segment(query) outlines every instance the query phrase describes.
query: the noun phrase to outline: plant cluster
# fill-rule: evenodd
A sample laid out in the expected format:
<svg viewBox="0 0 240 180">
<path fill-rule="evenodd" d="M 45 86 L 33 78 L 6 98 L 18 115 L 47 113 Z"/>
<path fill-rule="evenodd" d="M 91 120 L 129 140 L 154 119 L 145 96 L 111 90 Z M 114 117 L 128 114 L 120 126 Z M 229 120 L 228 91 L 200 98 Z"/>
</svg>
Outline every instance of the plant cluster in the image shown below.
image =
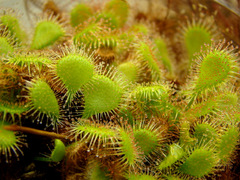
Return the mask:
<svg viewBox="0 0 240 180">
<path fill-rule="evenodd" d="M 126 0 L 108 0 L 100 7 L 96 8 L 89 3 L 77 4 L 67 15 L 50 7 L 44 7 L 49 10 L 35 25 L 32 36 L 27 37 L 27 33 L 23 30 L 16 14 L 8 12 L 0 15 L 0 119 L 0 164 L 4 166 L 24 160 L 24 153 L 31 144 L 29 136 L 37 135 L 54 139 L 54 146 L 49 154 L 44 157 L 40 155 L 33 157 L 33 161 L 44 161 L 44 163 L 61 164 L 63 168 L 61 172 L 63 177 L 67 179 L 105 180 L 110 179 L 146 180 L 163 179 L 204 179 L 208 177 L 213 178 L 223 170 L 234 164 L 239 143 L 239 102 L 238 98 L 239 56 L 238 50 L 233 43 L 224 40 L 224 36 L 218 32 L 212 16 L 205 14 L 201 14 L 201 10 L 193 17 L 189 17 L 185 24 L 179 25 L 179 29 L 173 34 L 168 36 L 164 31 L 157 31 L 156 25 L 150 24 L 146 21 L 138 21 L 135 13 Z M 173 49 L 175 43 L 179 45 L 180 57 Z"/>
</svg>

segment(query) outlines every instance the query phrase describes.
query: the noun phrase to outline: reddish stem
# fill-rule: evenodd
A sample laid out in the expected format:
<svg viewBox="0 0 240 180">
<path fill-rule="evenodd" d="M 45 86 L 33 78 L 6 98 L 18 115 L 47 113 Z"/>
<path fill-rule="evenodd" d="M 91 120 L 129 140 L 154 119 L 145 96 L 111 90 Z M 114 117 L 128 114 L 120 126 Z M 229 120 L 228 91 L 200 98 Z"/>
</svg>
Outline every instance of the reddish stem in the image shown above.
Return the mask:
<svg viewBox="0 0 240 180">
<path fill-rule="evenodd" d="M 20 131 L 26 133 L 38 135 L 43 136 L 45 136 L 56 139 L 68 139 L 68 137 L 62 134 L 58 134 L 54 132 L 50 132 L 42 130 L 40 130 L 32 128 L 22 126 L 14 125 L 10 125 L 2 127 L 6 130 L 16 131 Z"/>
</svg>

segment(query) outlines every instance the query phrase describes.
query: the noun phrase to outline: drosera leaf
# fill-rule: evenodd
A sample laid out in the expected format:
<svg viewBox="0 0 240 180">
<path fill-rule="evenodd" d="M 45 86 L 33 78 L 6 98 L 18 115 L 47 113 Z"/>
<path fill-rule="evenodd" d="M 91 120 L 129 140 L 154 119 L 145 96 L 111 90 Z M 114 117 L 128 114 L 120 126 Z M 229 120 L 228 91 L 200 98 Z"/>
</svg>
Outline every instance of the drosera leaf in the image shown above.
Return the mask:
<svg viewBox="0 0 240 180">
<path fill-rule="evenodd" d="M 10 115 L 14 123 L 15 119 L 15 115 L 16 115 L 20 118 L 23 113 L 28 111 L 29 109 L 29 108 L 26 104 L 22 104 L 16 103 L 15 104 L 2 101 L 2 103 L 0 100 L 0 113 L 4 114 L 3 115 L 3 120 L 5 120 L 8 113 Z"/>
<path fill-rule="evenodd" d="M 59 123 L 60 113 L 60 109 L 57 98 L 52 90 L 45 80 L 41 79 L 37 79 L 31 82 L 30 81 L 30 86 L 28 87 L 29 93 L 29 97 L 30 101 L 29 105 L 35 111 L 34 113 L 38 112 L 40 114 L 37 116 L 41 116 L 41 114 L 47 115 L 51 120 L 52 121 L 51 123 L 54 127 L 58 125 L 56 124 Z"/>
<path fill-rule="evenodd" d="M 150 162 L 151 162 L 152 155 L 157 154 L 161 154 L 161 146 L 163 145 L 165 137 L 165 133 L 166 129 L 158 124 L 158 122 L 157 122 L 152 119 L 148 122 L 142 121 L 138 124 L 137 122 L 133 127 L 133 132 L 135 140 L 136 143 L 139 148 L 140 146 L 141 151 L 143 152 L 142 156 L 147 160 Z"/>
<path fill-rule="evenodd" d="M 136 140 L 138 146 L 141 147 L 141 148 L 144 153 L 144 155 L 149 155 L 152 151 L 156 150 L 156 149 L 158 145 L 158 139 L 156 135 L 152 132 L 149 130 L 143 129 L 139 129 L 134 131 L 134 136 Z"/>
<path fill-rule="evenodd" d="M 59 139 L 55 139 L 54 142 L 54 149 L 52 151 L 50 156 L 42 157 L 35 157 L 34 160 L 48 162 L 59 162 L 63 160 L 65 156 L 66 150 L 65 144 Z"/>
<path fill-rule="evenodd" d="M 157 50 L 156 51 L 156 55 L 159 60 L 160 61 L 162 62 L 164 66 L 167 70 L 168 71 L 170 76 L 173 76 L 174 72 L 174 69 L 172 60 L 170 54 L 169 50 L 168 52 L 167 44 L 163 38 L 159 37 L 158 37 L 154 39 L 154 43 Z"/>
<path fill-rule="evenodd" d="M 186 48 L 188 61 L 188 66 L 189 68 L 192 64 L 193 60 L 196 58 L 196 54 L 201 53 L 199 52 L 204 51 L 207 49 L 205 45 L 207 44 L 211 44 L 212 39 L 213 40 L 218 40 L 219 36 L 217 28 L 214 23 L 214 18 L 210 16 L 204 18 L 202 17 L 198 17 L 200 18 L 193 17 L 192 20 L 187 20 L 186 25 L 181 25 L 181 37 L 182 45 Z"/>
<path fill-rule="evenodd" d="M 201 144 L 216 143 L 216 139 L 218 138 L 218 134 L 216 129 L 215 128 L 210 125 L 212 124 L 204 123 L 198 123 L 197 125 L 196 123 L 194 134 L 194 136 L 198 141 L 199 146 Z"/>
<path fill-rule="evenodd" d="M 14 51 L 14 47 L 10 44 L 12 43 L 9 43 L 8 39 L 5 37 L 0 36 L 0 55 L 4 55 L 10 53 L 12 53 Z"/>
<path fill-rule="evenodd" d="M 186 175 L 192 176 L 197 178 L 201 178 L 210 174 L 214 172 L 215 170 L 215 166 L 217 165 L 218 161 L 218 159 L 215 154 L 213 149 L 209 148 L 200 147 L 193 150 L 191 154 L 186 159 L 184 163 L 183 161 L 183 164 L 179 166 L 178 170 L 182 173 Z"/>
<path fill-rule="evenodd" d="M 237 146 L 239 143 L 239 131 L 237 127 L 231 126 L 233 127 L 229 127 L 220 138 L 218 143 L 217 144 L 218 151 L 218 155 L 221 160 L 223 164 L 228 164 L 230 162 L 231 158 L 234 154 L 234 152 L 237 148 Z"/>
<path fill-rule="evenodd" d="M 131 174 L 130 176 L 129 174 L 128 180 L 157 180 L 157 178 L 152 175 L 144 174 Z"/>
<path fill-rule="evenodd" d="M 17 53 L 13 55 L 15 56 L 9 56 L 7 59 L 7 64 L 8 64 L 19 67 L 22 71 L 25 71 L 29 73 L 27 74 L 37 74 L 35 73 L 40 72 L 44 69 L 48 67 L 52 64 L 52 60 L 48 57 L 42 53 L 42 54 L 35 52 L 37 53 Z"/>
<path fill-rule="evenodd" d="M 146 68 L 145 70 L 145 72 L 147 68 L 147 70 L 150 70 L 151 81 L 157 81 L 161 80 L 162 76 L 162 72 L 160 68 L 160 66 L 157 61 L 156 57 L 153 52 L 153 48 L 151 47 L 150 43 L 149 43 L 142 41 L 138 41 L 135 46 L 137 58 L 140 62 L 141 63 L 143 68 Z"/>
<path fill-rule="evenodd" d="M 129 94 L 129 101 L 131 102 L 133 111 L 137 111 L 136 112 L 141 114 L 145 114 L 145 113 L 150 116 L 158 116 L 167 112 L 168 108 L 167 108 L 169 96 L 169 90 L 168 86 L 165 85 L 160 83 L 153 83 L 149 84 L 145 84 L 137 85 Z"/>
<path fill-rule="evenodd" d="M 87 165 L 86 170 L 84 174 L 85 174 L 85 178 L 89 180 L 109 180 L 111 179 L 109 175 L 110 175 L 110 173 L 107 168 L 102 165 L 103 164 L 95 160 L 90 159 L 92 160 L 89 160 L 89 161 Z"/>
<path fill-rule="evenodd" d="M 207 44 L 211 43 L 211 34 L 208 29 L 205 28 L 198 25 L 193 25 L 187 29 L 184 35 L 185 45 L 187 49 L 189 58 L 190 60 L 194 58 L 194 54 L 197 52 L 200 52 L 201 47 L 205 44 Z"/>
<path fill-rule="evenodd" d="M 118 155 L 122 155 L 121 161 L 124 168 L 128 167 L 132 169 L 134 169 L 138 167 L 142 162 L 142 158 L 141 154 L 143 154 L 142 150 L 138 147 L 132 131 L 131 130 L 127 130 L 127 128 L 119 128 L 118 131 L 119 135 L 118 135 L 120 140 L 119 145 L 121 147 L 117 148 L 119 149 Z"/>
<path fill-rule="evenodd" d="M 107 2 L 104 7 L 103 12 L 109 13 L 110 14 L 118 20 L 118 26 L 115 28 L 123 27 L 127 20 L 129 13 L 129 6 L 127 2 L 128 1 L 120 0 L 111 0 Z"/>
<path fill-rule="evenodd" d="M 109 117 L 109 113 L 112 112 L 116 114 L 115 110 L 119 108 L 121 104 L 124 91 L 124 88 L 122 84 L 122 79 L 116 75 L 116 71 L 110 67 L 110 69 L 103 73 L 100 73 L 100 75 L 94 75 L 91 81 L 84 87 L 83 91 L 84 99 L 84 103 L 83 118 L 88 118 L 94 115 L 97 116 L 101 116 L 104 114 L 108 117 Z M 103 75 L 107 73 L 107 76 Z"/>
<path fill-rule="evenodd" d="M 27 37 L 25 32 L 24 32 L 20 26 L 19 21 L 14 14 L 5 14 L 0 17 L 0 22 L 1 26 L 5 26 L 3 27 L 8 31 L 10 35 L 17 44 L 24 43 L 26 41 L 26 37 Z"/>
<path fill-rule="evenodd" d="M 74 27 L 78 26 L 80 24 L 85 23 L 83 22 L 87 20 L 87 19 L 93 15 L 93 12 L 91 8 L 86 4 L 79 4 L 77 5 L 71 10 L 70 15 L 71 19 L 70 17 L 71 26 Z"/>
<path fill-rule="evenodd" d="M 66 101 L 70 102 L 74 96 L 83 86 L 89 82 L 92 77 L 94 73 L 94 66 L 89 57 L 79 54 L 80 55 L 74 54 L 70 54 L 66 56 L 65 56 L 59 60 L 56 67 L 57 75 L 61 80 L 67 89 L 68 100 Z"/>
<path fill-rule="evenodd" d="M 7 164 L 9 162 L 9 158 L 13 155 L 14 155 L 18 158 L 19 157 L 19 153 L 23 155 L 23 151 L 21 150 L 21 146 L 26 145 L 23 140 L 22 136 L 21 135 L 17 135 L 14 131 L 6 130 L 5 131 L 4 126 L 6 126 L 10 124 L 5 121 L 0 120 L 0 154 L 5 155 L 6 160 Z"/>
<path fill-rule="evenodd" d="M 239 69 L 239 65 L 237 61 L 238 59 L 238 55 L 236 52 L 235 54 L 236 48 L 231 45 L 231 43 L 225 43 L 225 41 L 222 41 L 216 44 L 214 42 L 210 45 L 206 45 L 206 51 L 199 55 L 196 61 L 196 65 L 192 67 L 197 69 L 196 72 L 192 68 L 192 72 L 196 74 L 193 77 L 191 84 L 193 85 L 190 89 L 191 96 L 187 107 L 188 108 L 190 107 L 196 98 L 207 93 L 208 92 L 218 88 L 223 87 L 227 82 L 234 81 L 237 77 Z"/>
<path fill-rule="evenodd" d="M 188 117 L 199 117 L 203 116 L 210 115 L 218 114 L 220 110 L 222 112 L 227 112 L 229 108 L 232 108 L 237 106 L 238 100 L 238 95 L 235 93 L 231 91 L 227 90 L 223 89 L 225 90 L 218 90 L 218 94 L 209 95 L 208 97 L 204 98 L 203 99 L 201 102 L 194 103 L 192 106 L 186 113 Z"/>
<path fill-rule="evenodd" d="M 86 151 L 90 152 L 92 150 L 97 149 L 96 156 L 97 158 L 99 155 L 99 149 L 101 149 L 115 146 L 117 141 L 117 132 L 109 125 L 108 125 L 101 123 L 92 123 L 89 121 L 84 119 L 80 119 L 77 123 L 73 124 L 70 131 L 69 132 L 71 137 L 72 135 L 75 140 L 76 140 L 80 138 L 79 142 L 82 143 L 80 142 L 88 143 L 88 150 Z"/>
<path fill-rule="evenodd" d="M 174 143 L 169 146 L 168 154 L 161 162 L 158 167 L 159 170 L 161 170 L 165 169 L 169 167 L 173 167 L 173 164 L 180 160 L 182 159 L 180 158 L 183 158 L 185 154 L 186 154 L 181 146 L 175 143 Z"/>
<path fill-rule="evenodd" d="M 88 23 L 84 23 L 83 25 L 79 26 L 77 30 L 76 29 L 76 33 L 73 38 L 74 45 L 79 46 L 80 48 L 84 47 L 86 49 L 91 50 L 95 50 L 103 48 L 108 49 L 114 49 L 117 45 L 117 38 L 113 31 L 112 31 L 106 26 L 106 22 L 104 21 L 98 21 L 97 23 L 95 19 L 91 19 Z"/>
<path fill-rule="evenodd" d="M 54 44 L 57 41 L 66 34 L 61 24 L 54 19 L 49 19 L 47 20 L 43 20 L 37 23 L 31 44 L 31 49 L 42 49 Z"/>
<path fill-rule="evenodd" d="M 137 81 L 139 78 L 140 67 L 139 66 L 136 62 L 130 61 L 122 63 L 117 66 L 117 70 L 122 74 L 124 80 L 126 80 L 126 84 L 133 83 L 137 82 Z"/>
<path fill-rule="evenodd" d="M 54 149 L 51 154 L 50 159 L 50 160 L 54 162 L 58 162 L 62 161 L 65 155 L 65 147 L 64 143 L 60 140 L 59 139 L 55 139 L 54 142 Z"/>
<path fill-rule="evenodd" d="M 93 91 L 91 92 L 84 92 L 85 98 L 84 96 L 85 102 L 85 109 L 83 115 L 83 117 L 89 117 L 95 114 L 100 113 L 107 112 L 112 110 L 115 108 L 117 108 L 120 102 L 121 95 L 121 91 L 120 87 L 110 79 L 105 76 L 101 75 L 97 75 L 93 77 L 94 83 L 95 84 L 90 83 L 93 85 Z"/>
</svg>

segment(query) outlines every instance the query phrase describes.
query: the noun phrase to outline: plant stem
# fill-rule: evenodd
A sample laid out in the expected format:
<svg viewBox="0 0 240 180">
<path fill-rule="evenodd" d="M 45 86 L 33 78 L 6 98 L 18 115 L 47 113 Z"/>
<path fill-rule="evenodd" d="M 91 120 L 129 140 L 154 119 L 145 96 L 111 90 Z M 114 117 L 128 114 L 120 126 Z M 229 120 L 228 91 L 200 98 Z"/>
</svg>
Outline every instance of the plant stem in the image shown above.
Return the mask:
<svg viewBox="0 0 240 180">
<path fill-rule="evenodd" d="M 68 139 L 68 137 L 62 134 L 58 134 L 54 132 L 50 132 L 36 129 L 22 126 L 14 125 L 11 125 L 7 126 L 2 127 L 6 130 L 16 131 L 20 131 L 26 133 L 38 135 L 43 136 L 45 136 L 56 139 Z"/>
</svg>

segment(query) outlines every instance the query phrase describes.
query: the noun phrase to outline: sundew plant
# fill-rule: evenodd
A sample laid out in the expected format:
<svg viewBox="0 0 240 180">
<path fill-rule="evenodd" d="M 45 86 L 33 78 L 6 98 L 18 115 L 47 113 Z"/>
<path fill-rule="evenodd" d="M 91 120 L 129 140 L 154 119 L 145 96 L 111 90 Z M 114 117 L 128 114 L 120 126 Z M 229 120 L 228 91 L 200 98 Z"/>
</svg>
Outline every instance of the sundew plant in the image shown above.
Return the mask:
<svg viewBox="0 0 240 180">
<path fill-rule="evenodd" d="M 221 11 L 217 2 L 212 6 L 204 1 L 175 2 L 171 1 L 147 1 L 148 10 L 144 11 L 140 7 L 145 3 L 128 0 L 106 0 L 102 1 L 88 1 L 74 2 L 69 10 L 62 8 L 57 1 L 30 2 L 39 9 L 40 14 L 35 14 L 26 7 L 29 12 L 36 20 L 29 18 L 31 29 L 24 29 L 20 14 L 5 8 L 0 15 L 0 170 L 0 179 L 51 179 L 102 180 L 155 180 L 159 179 L 172 180 L 205 179 L 240 178 L 239 169 L 239 123 L 240 119 L 239 106 L 239 38 L 232 39 L 232 34 L 239 35 L 231 24 L 233 20 L 229 17 L 227 29 L 226 22 L 217 23 L 226 20 L 223 10 Z M 224 10 L 233 15 L 235 10 L 228 7 Z"/>
</svg>

